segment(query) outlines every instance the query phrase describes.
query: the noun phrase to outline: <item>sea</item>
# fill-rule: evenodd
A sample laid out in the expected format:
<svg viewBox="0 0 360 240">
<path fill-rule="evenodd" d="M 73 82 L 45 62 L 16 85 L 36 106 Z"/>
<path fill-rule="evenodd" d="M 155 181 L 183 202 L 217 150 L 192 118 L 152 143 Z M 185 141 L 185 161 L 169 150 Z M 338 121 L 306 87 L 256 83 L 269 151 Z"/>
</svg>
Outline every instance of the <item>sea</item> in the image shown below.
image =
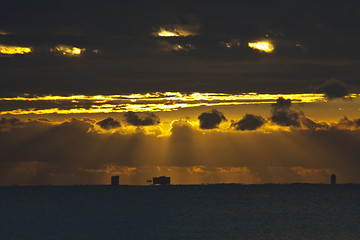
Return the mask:
<svg viewBox="0 0 360 240">
<path fill-rule="evenodd" d="M 113 239 L 249 239 L 337 239 L 341 240 L 352 239 L 360 239 L 360 184 L 275 184 L 253 185 L 229 184 L 210 184 L 206 185 L 130 186 L 111 186 L 107 185 L 85 186 L 14 186 L 0 187 L 0 239 L 9 240 L 67 240 L 92 239 L 96 240 Z"/>
</svg>

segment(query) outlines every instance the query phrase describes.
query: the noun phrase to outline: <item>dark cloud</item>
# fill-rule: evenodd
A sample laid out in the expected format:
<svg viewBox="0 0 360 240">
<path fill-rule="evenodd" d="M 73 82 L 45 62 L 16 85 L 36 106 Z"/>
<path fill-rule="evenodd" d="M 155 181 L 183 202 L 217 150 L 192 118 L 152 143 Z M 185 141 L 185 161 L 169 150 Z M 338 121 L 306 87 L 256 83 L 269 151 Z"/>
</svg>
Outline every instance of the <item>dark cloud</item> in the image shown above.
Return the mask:
<svg viewBox="0 0 360 240">
<path fill-rule="evenodd" d="M 342 119 L 337 123 L 336 123 L 334 127 L 338 129 L 349 130 L 359 129 L 360 127 L 360 118 L 352 120 L 345 117 Z"/>
<path fill-rule="evenodd" d="M 145 126 L 156 125 L 160 123 L 159 117 L 153 113 L 145 113 L 147 114 L 143 117 L 142 118 L 137 115 L 136 113 L 132 112 L 128 112 L 124 114 L 125 118 L 125 121 L 129 124 L 135 126 Z"/>
<path fill-rule="evenodd" d="M 255 130 L 263 125 L 266 121 L 262 116 L 255 115 L 251 114 L 246 114 L 242 119 L 237 122 L 232 123 L 231 126 L 235 128 L 237 130 L 245 131 L 246 130 Z"/>
<path fill-rule="evenodd" d="M 14 125 L 21 124 L 20 120 L 16 118 L 12 117 L 13 118 L 6 118 L 2 117 L 0 120 L 0 124 L 3 125 Z"/>
<path fill-rule="evenodd" d="M 300 112 L 300 120 L 303 127 L 308 129 L 317 130 L 325 130 L 330 128 L 329 124 L 325 122 L 317 122 L 305 116 L 304 113 Z"/>
<path fill-rule="evenodd" d="M 360 117 L 359 119 L 355 119 L 354 121 L 358 127 L 359 125 L 360 127 Z"/>
<path fill-rule="evenodd" d="M 120 123 L 114 119 L 110 117 L 108 118 L 107 118 L 96 123 L 98 125 L 102 128 L 107 130 L 121 127 Z"/>
<path fill-rule="evenodd" d="M 280 97 L 280 98 L 277 99 L 277 102 L 272 104 L 271 107 L 271 121 L 281 126 L 290 126 L 299 127 L 300 125 L 300 121 L 299 119 L 300 113 L 295 111 L 291 109 L 291 100 Z"/>
<path fill-rule="evenodd" d="M 272 104 L 272 108 L 276 110 L 280 110 L 287 111 L 289 110 L 292 104 L 290 99 L 284 99 L 283 97 L 279 97 L 281 98 L 278 98 L 276 103 Z"/>
<path fill-rule="evenodd" d="M 210 112 L 205 112 L 199 115 L 198 120 L 199 118 L 200 124 L 200 128 L 203 129 L 212 129 L 217 128 L 219 124 L 223 121 L 226 121 L 224 114 L 214 109 Z"/>
<path fill-rule="evenodd" d="M 93 129 L 93 122 L 95 122 L 91 119 L 85 118 L 82 119 L 72 118 L 65 121 L 60 124 L 53 127 L 52 130 L 53 131 L 57 131 L 72 132 L 72 131 L 76 132 L 85 133 L 92 129 Z"/>
<path fill-rule="evenodd" d="M 302 111 L 297 111 L 291 108 L 292 104 L 290 99 L 285 99 L 281 97 L 277 99 L 277 102 L 271 105 L 271 114 L 270 120 L 274 123 L 281 126 L 288 126 L 301 128 L 305 129 L 320 130 L 324 130 L 330 127 L 328 123 L 324 122 L 318 122 L 311 119 L 305 115 Z"/>
<path fill-rule="evenodd" d="M 43 118 L 39 118 L 41 119 L 37 119 L 38 121 L 49 122 L 50 122 L 50 120 Z"/>
<path fill-rule="evenodd" d="M 28 130 L 31 129 L 46 129 L 52 126 L 50 122 L 47 122 L 41 119 L 34 120 L 30 119 L 25 120 L 21 120 L 17 118 L 11 117 L 13 118 L 4 118 L 4 117 L 0 119 L 0 131 L 6 132 L 10 132 L 23 131 L 26 136 Z"/>
<path fill-rule="evenodd" d="M 338 98 L 342 98 L 348 95 L 349 95 L 350 92 L 346 84 L 340 81 L 336 80 L 328 80 L 323 84 L 319 86 L 316 87 L 315 90 L 316 93 L 321 93 L 325 94 L 327 98 L 332 99 Z"/>
</svg>

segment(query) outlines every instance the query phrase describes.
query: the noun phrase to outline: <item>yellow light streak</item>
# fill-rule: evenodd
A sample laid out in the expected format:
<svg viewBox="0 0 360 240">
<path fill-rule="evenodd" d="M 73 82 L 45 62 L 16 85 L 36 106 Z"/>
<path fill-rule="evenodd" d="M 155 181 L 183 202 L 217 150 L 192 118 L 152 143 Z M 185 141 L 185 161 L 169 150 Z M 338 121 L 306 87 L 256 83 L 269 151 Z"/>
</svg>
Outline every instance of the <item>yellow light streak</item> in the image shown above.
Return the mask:
<svg viewBox="0 0 360 240">
<path fill-rule="evenodd" d="M 0 53 L 3 54 L 9 55 L 20 54 L 27 54 L 32 52 L 32 49 L 29 47 L 11 46 L 4 45 L 0 45 Z"/>
<path fill-rule="evenodd" d="M 198 27 L 186 27 L 178 25 L 175 26 L 170 28 L 160 27 L 158 32 L 153 33 L 154 36 L 163 37 L 185 37 L 194 36 L 198 34 L 194 31 L 189 29 L 193 28 L 195 29 Z"/>
<path fill-rule="evenodd" d="M 187 94 L 178 92 L 153 92 L 155 93 L 137 94 L 111 95 L 98 95 L 90 96 L 82 95 L 60 96 L 55 96 L 51 95 L 45 96 L 36 96 L 30 97 L 26 96 L 9 98 L 0 98 L 0 101 L 54 101 L 77 100 L 85 100 L 103 102 L 121 100 L 133 100 L 140 101 L 138 100 L 151 101 L 225 101 L 248 101 L 253 102 L 261 100 L 262 101 L 276 101 L 280 97 L 291 100 L 295 102 L 300 102 L 307 103 L 319 101 L 327 101 L 323 94 L 304 93 L 302 94 L 269 94 L 247 93 L 234 94 L 220 93 L 202 93 L 196 92 Z M 351 94 L 351 98 L 356 98 L 360 94 Z"/>
<path fill-rule="evenodd" d="M 275 103 L 278 98 L 282 97 L 286 99 L 290 99 L 294 104 L 301 103 L 328 102 L 324 94 L 313 94 L 309 93 L 299 94 L 268 94 L 246 93 L 235 94 L 219 93 L 202 93 L 196 92 L 188 94 L 177 92 L 154 92 L 156 93 L 116 95 L 101 95 L 89 96 L 83 95 L 61 96 L 21 96 L 10 98 L 0 98 L 0 104 L 4 106 L 6 105 L 9 110 L 0 112 L 0 115 L 10 114 L 13 115 L 39 114 L 50 114 L 55 113 L 59 114 L 118 113 L 130 111 L 137 112 L 146 112 L 175 111 L 180 109 L 204 106 L 208 107 L 257 104 L 266 104 Z M 43 109 L 37 109 L 33 108 L 27 109 L 21 109 L 21 101 L 26 102 L 42 102 Z M 91 104 L 90 108 L 84 108 L 81 103 Z M 351 98 L 358 98 L 360 94 L 350 94 Z M 59 108 L 62 102 L 68 107 L 65 109 Z M 72 108 L 68 109 L 69 104 L 72 104 Z"/>
<path fill-rule="evenodd" d="M 269 53 L 274 51 L 274 46 L 271 42 L 267 41 L 259 41 L 257 42 L 249 42 L 248 45 L 250 48 Z"/>
<path fill-rule="evenodd" d="M 55 47 L 50 49 L 51 52 L 57 52 L 65 56 L 77 56 L 81 54 L 87 49 L 83 48 L 78 48 L 73 46 L 59 45 Z"/>
<path fill-rule="evenodd" d="M 157 34 L 158 36 L 163 37 L 177 37 L 181 36 L 180 34 L 175 32 L 169 31 L 163 28 L 160 28 L 159 32 Z"/>
</svg>

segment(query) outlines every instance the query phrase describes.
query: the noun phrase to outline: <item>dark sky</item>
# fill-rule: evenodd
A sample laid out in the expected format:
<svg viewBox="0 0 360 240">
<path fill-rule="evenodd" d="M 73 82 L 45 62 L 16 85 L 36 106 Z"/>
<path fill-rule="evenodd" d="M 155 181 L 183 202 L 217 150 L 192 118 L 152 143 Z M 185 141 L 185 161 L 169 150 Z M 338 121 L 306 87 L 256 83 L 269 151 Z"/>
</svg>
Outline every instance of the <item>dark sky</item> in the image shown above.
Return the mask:
<svg viewBox="0 0 360 240">
<path fill-rule="evenodd" d="M 239 182 L 244 183 L 285 183 L 294 182 L 327 183 L 331 174 L 336 173 L 340 183 L 359 182 L 358 144 L 360 137 L 359 99 L 360 77 L 360 25 L 358 1 L 291 1 L 287 0 L 179 1 L 37 1 L 13 0 L 2 2 L 0 18 L 0 150 L 0 185 L 25 184 L 108 184 L 111 175 L 121 175 L 122 184 L 143 184 L 153 176 L 171 176 L 172 183 L 179 184 Z M 249 47 L 248 43 L 271 42 L 275 51 L 263 52 Z M 7 51 L 14 50 L 13 46 L 31 48 L 31 53 L 10 55 Z M 164 37 L 155 34 L 162 29 L 182 36 Z M 74 49 L 81 55 L 74 56 L 69 53 Z"/>
<path fill-rule="evenodd" d="M 0 31 L 11 33 L 7 35 L 0 35 L 0 44 L 9 45 L 32 46 L 33 52 L 27 55 L 0 55 L 0 97 L 25 94 L 112 94 L 162 91 L 203 92 L 230 92 L 293 93 L 311 92 L 314 86 L 319 85 L 328 79 L 337 79 L 347 84 L 352 92 L 358 92 L 360 71 L 359 62 L 360 19 L 357 14 L 360 4 L 356 1 L 183 1 L 121 1 L 106 3 L 99 1 L 21 1 L 2 2 L 2 12 L 0 16 Z M 186 26 L 196 28 L 197 35 L 191 37 L 161 38 L 151 35 L 161 27 L 175 25 Z M 57 56 L 48 50 L 59 44 L 74 46 L 86 49 L 85 53 L 78 57 Z M 259 52 L 247 47 L 248 41 L 269 39 L 275 44 L 275 51 L 271 54 Z M 164 51 L 163 45 L 180 44 L 184 46 L 193 46 L 187 51 Z M 220 42 L 236 41 L 241 44 L 228 50 Z M 92 53 L 94 49 L 100 50 L 99 54 Z"/>
</svg>

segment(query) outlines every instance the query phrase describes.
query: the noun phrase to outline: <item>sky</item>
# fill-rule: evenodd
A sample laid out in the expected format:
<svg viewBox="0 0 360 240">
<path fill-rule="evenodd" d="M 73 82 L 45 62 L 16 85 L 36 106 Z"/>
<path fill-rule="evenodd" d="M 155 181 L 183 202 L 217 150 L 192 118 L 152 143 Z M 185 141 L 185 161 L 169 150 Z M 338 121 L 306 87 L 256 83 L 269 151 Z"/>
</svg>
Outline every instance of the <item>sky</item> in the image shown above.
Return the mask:
<svg viewBox="0 0 360 240">
<path fill-rule="evenodd" d="M 120 175 L 120 184 L 143 185 L 154 176 L 170 176 L 173 184 L 241 183 L 246 184 L 279 183 L 329 183 L 331 174 L 337 174 L 339 183 L 360 183 L 358 150 L 360 142 L 360 115 L 359 20 L 357 12 L 359 5 L 358 1 L 311 1 L 291 2 L 283 0 L 235 1 L 138 1 L 110 3 L 95 1 L 63 1 L 56 5 L 48 1 L 20 1 L 3 2 L 0 23 L 0 185 L 28 185 L 109 184 L 111 175 Z"/>
</svg>

